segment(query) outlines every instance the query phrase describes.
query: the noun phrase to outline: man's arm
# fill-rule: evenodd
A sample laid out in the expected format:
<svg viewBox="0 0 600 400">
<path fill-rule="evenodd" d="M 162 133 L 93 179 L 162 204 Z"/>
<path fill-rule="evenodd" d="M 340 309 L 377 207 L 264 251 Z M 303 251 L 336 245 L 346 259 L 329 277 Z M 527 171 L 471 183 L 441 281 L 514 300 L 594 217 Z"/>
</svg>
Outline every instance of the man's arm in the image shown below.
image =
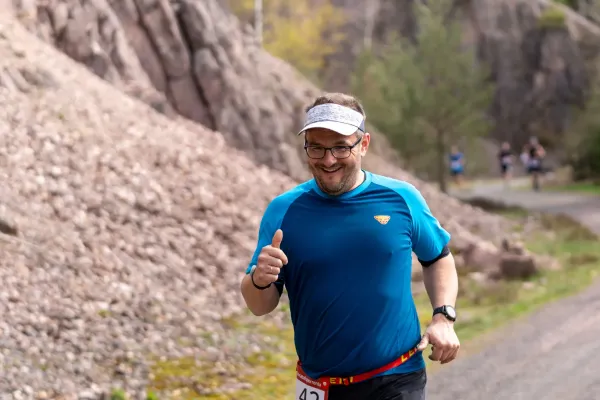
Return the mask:
<svg viewBox="0 0 600 400">
<path fill-rule="evenodd" d="M 257 316 L 262 316 L 270 313 L 276 308 L 279 302 L 281 294 L 279 290 L 279 286 L 273 284 L 268 288 L 264 290 L 260 290 L 254 287 L 249 274 L 246 274 L 242 280 L 241 285 L 241 292 L 247 305 L 247 306 L 252 313 Z"/>
<path fill-rule="evenodd" d="M 433 309 L 446 305 L 450 305 L 455 306 L 458 293 L 458 277 L 454 259 L 451 253 L 448 254 L 427 267 L 423 267 L 423 276 L 424 284 Z M 445 318 L 442 314 L 438 314 L 433 318 L 440 317 Z"/>
<path fill-rule="evenodd" d="M 451 235 L 443 228 L 432 214 L 422 195 L 415 189 L 410 207 L 413 220 L 413 250 L 423 266 L 423 273 L 424 283 L 433 308 L 445 305 L 455 306 L 458 289 L 458 279 L 453 256 L 447 246 Z M 429 358 L 434 361 L 439 361 L 443 364 L 450 362 L 456 358 L 460 347 L 460 343 L 453 328 L 453 323 L 442 314 L 436 314 L 427 328 L 417 348 L 421 351 L 425 350 L 429 344 L 433 345 L 432 352 Z"/>
</svg>

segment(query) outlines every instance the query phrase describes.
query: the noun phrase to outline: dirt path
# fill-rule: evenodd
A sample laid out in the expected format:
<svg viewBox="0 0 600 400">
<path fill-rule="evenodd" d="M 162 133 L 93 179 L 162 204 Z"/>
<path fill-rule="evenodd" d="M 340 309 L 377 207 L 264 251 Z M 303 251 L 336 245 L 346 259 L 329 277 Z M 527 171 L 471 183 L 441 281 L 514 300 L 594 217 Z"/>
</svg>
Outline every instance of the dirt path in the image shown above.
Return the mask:
<svg viewBox="0 0 600 400">
<path fill-rule="evenodd" d="M 480 183 L 470 188 L 460 192 L 456 191 L 450 194 L 460 198 L 484 197 L 510 205 L 520 206 L 527 209 L 555 213 L 561 213 L 569 215 L 587 226 L 593 231 L 600 235 L 600 196 L 577 193 L 566 193 L 545 191 L 535 192 L 527 189 L 528 181 L 521 179 L 514 182 L 514 189 L 506 188 L 501 182 L 485 183 Z"/>
<path fill-rule="evenodd" d="M 548 305 L 536 313 L 494 334 L 491 341 L 479 353 L 460 358 L 451 364 L 443 367 L 430 374 L 428 388 L 428 400 L 448 400 L 452 399 L 475 400 L 600 400 L 600 297 L 600 282 L 596 282 L 585 291 L 575 296 Z M 505 191 L 501 185 L 490 184 L 476 187 L 470 194 L 504 201 L 532 209 L 569 214 L 587 225 L 593 230 L 600 233 L 600 198 L 581 195 L 520 191 Z"/>
</svg>

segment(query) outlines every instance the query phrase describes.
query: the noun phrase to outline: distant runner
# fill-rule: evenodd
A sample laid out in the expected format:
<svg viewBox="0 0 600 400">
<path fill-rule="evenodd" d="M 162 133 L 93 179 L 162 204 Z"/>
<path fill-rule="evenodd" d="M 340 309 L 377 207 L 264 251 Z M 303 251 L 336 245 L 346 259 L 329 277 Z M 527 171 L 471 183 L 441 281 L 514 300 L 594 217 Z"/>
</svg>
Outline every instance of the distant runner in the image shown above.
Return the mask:
<svg viewBox="0 0 600 400">
<path fill-rule="evenodd" d="M 431 343 L 432 352 L 429 358 L 444 364 L 456 359 L 460 345 L 454 327 L 458 282 L 454 259 L 448 247 L 450 236 L 433 215 L 421 193 L 410 183 L 378 175 L 362 169 L 361 162 L 369 147 L 370 137 L 365 128 L 365 111 L 354 97 L 338 93 L 331 93 L 317 98 L 308 109 L 303 129 L 308 165 L 314 177 L 273 199 L 262 216 L 257 246 L 241 284 L 241 291 L 249 309 L 257 316 L 268 314 L 276 308 L 284 287 L 288 293 L 298 359 L 295 400 L 424 400 L 427 377 L 422 353 Z M 412 255 L 413 250 L 423 266 L 424 283 L 432 305 L 432 321 L 422 335 L 411 289 Z"/>
<path fill-rule="evenodd" d="M 450 166 L 450 172 L 453 179 L 455 183 L 459 186 L 462 184 L 463 177 L 464 171 L 464 153 L 460 152 L 457 146 L 452 146 L 451 151 L 449 156 Z"/>
<path fill-rule="evenodd" d="M 512 176 L 513 156 L 510 144 L 507 142 L 503 142 L 502 146 L 498 154 L 498 156 L 500 167 L 501 175 L 506 185 L 508 185 Z"/>
<path fill-rule="evenodd" d="M 524 159 L 528 173 L 532 176 L 532 186 L 533 190 L 538 191 L 540 190 L 540 178 L 543 173 L 542 161 L 545 156 L 545 151 L 543 147 L 538 141 L 537 137 L 534 136 L 530 138 L 529 143 L 525 145 L 523 151 Z"/>
</svg>

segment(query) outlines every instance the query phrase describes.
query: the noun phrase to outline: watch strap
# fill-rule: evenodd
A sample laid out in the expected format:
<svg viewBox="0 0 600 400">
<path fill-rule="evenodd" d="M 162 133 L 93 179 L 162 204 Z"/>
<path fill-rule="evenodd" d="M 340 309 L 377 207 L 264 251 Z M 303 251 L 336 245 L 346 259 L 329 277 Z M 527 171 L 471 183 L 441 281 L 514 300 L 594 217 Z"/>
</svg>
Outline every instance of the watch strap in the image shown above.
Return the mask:
<svg viewBox="0 0 600 400">
<path fill-rule="evenodd" d="M 251 270 L 250 275 L 251 277 L 251 281 L 254 287 L 259 290 L 265 290 L 269 288 L 272 284 L 272 283 L 266 286 L 259 286 L 255 283 L 253 278 L 255 270 L 257 266 L 255 265 L 254 265 Z"/>
<path fill-rule="evenodd" d="M 442 314 L 448 319 L 452 321 L 456 321 L 456 317 L 451 316 L 447 311 L 447 307 L 449 306 L 444 305 L 439 307 L 438 307 L 433 310 L 433 314 L 432 315 L 434 316 L 441 313 Z M 454 307 L 451 308 L 454 309 Z"/>
</svg>

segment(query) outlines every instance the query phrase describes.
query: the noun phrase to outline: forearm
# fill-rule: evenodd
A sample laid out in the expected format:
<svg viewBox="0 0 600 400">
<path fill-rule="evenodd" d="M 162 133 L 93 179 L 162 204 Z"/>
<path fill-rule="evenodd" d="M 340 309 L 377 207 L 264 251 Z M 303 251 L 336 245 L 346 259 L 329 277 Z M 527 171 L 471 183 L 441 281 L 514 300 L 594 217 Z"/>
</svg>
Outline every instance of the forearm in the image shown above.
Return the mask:
<svg viewBox="0 0 600 400">
<path fill-rule="evenodd" d="M 241 292 L 248 308 L 255 315 L 260 316 L 268 314 L 276 308 L 279 302 L 280 296 L 275 284 L 272 284 L 268 289 L 260 290 L 254 287 L 250 275 L 245 275 L 241 284 Z"/>
<path fill-rule="evenodd" d="M 458 292 L 458 277 L 453 256 L 450 254 L 427 267 L 423 267 L 423 278 L 425 287 L 433 308 L 439 307 L 443 305 L 450 305 L 455 306 Z"/>
</svg>

